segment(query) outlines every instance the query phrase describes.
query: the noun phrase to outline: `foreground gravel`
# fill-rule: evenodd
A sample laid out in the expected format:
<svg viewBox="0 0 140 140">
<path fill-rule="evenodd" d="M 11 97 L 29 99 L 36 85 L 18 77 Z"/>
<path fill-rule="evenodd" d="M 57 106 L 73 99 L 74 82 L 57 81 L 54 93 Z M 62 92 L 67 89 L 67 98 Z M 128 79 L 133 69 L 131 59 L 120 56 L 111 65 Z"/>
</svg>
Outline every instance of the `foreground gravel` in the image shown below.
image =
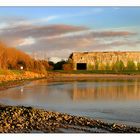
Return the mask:
<svg viewBox="0 0 140 140">
<path fill-rule="evenodd" d="M 73 115 L 64 114 L 57 112 L 52 112 L 44 110 L 38 109 L 37 109 L 30 107 L 16 106 L 18 107 L 12 106 L 6 106 L 0 105 L 0 132 L 3 133 L 138 133 L 140 132 L 140 128 L 132 127 L 124 125 L 107 123 L 103 122 L 99 120 L 95 120 L 84 117 L 72 116 Z"/>
</svg>

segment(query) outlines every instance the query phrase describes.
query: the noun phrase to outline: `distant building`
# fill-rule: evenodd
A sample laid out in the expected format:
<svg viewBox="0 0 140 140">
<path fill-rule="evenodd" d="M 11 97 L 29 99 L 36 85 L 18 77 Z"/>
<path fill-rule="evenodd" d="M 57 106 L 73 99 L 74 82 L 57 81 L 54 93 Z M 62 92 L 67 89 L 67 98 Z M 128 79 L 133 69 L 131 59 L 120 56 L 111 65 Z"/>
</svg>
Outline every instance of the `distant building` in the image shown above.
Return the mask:
<svg viewBox="0 0 140 140">
<path fill-rule="evenodd" d="M 132 61 L 137 65 L 138 62 L 140 62 L 140 52 L 130 52 L 132 51 L 125 52 L 115 51 L 117 52 L 113 51 L 115 52 L 75 52 L 70 55 L 69 60 L 71 60 L 71 61 L 73 65 L 73 69 L 76 70 L 91 70 L 95 68 L 97 63 L 98 63 L 98 69 L 101 70 L 107 65 L 111 66 L 114 63 L 118 60 L 122 60 L 125 66 L 126 66 L 128 61 Z"/>
</svg>

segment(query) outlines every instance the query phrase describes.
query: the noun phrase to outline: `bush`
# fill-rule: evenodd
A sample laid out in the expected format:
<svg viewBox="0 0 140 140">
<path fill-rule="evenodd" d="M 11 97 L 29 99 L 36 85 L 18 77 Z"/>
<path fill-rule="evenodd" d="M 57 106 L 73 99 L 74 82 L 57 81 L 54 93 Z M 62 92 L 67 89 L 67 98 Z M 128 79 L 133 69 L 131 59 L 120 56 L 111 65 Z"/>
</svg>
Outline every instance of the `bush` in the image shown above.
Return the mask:
<svg viewBox="0 0 140 140">
<path fill-rule="evenodd" d="M 133 61 L 129 61 L 128 60 L 126 69 L 129 70 L 136 70 L 136 66 L 134 62 Z"/>
<path fill-rule="evenodd" d="M 99 62 L 97 61 L 95 61 L 94 70 L 98 70 L 99 68 Z"/>
<path fill-rule="evenodd" d="M 137 69 L 140 70 L 140 62 L 138 62 L 137 65 Z"/>
<path fill-rule="evenodd" d="M 110 63 L 106 63 L 105 70 L 110 70 L 111 68 L 109 64 Z"/>
<path fill-rule="evenodd" d="M 63 64 L 66 64 L 66 61 L 62 60 L 63 61 L 60 61 L 55 64 L 54 65 L 54 70 L 62 70 L 63 68 Z"/>
<path fill-rule="evenodd" d="M 71 63 L 66 63 L 65 65 L 64 63 L 62 67 L 64 68 L 62 69 L 68 71 L 73 70 L 73 67 Z"/>
<path fill-rule="evenodd" d="M 112 65 L 112 69 L 116 71 L 123 71 L 125 68 L 123 61 L 119 60 L 118 60 Z"/>
</svg>

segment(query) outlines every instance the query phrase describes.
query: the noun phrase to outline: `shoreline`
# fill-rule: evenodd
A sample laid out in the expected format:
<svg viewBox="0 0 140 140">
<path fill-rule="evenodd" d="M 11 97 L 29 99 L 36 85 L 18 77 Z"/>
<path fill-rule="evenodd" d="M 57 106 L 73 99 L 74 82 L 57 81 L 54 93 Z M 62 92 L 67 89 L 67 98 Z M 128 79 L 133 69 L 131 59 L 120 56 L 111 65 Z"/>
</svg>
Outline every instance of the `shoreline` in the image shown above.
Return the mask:
<svg viewBox="0 0 140 140">
<path fill-rule="evenodd" d="M 125 79 L 123 80 L 132 79 L 140 79 L 140 75 L 134 75 L 118 74 L 70 74 L 54 73 L 48 73 L 47 76 L 43 76 L 31 78 L 30 77 L 25 79 L 24 78 L 20 79 L 13 80 L 1 81 L 0 82 L 0 91 L 3 90 L 10 88 L 11 88 L 23 85 L 27 83 L 31 82 L 35 80 L 39 80 L 44 79 L 48 80 L 48 82 L 66 81 L 83 80 L 90 80 L 94 79 L 93 80 L 98 78 L 101 79 L 105 79 L 103 78 L 110 79 Z"/>
<path fill-rule="evenodd" d="M 36 109 L 31 107 L 17 106 L 10 106 L 0 105 L 0 133 L 37 133 L 35 132 L 44 133 L 140 133 L 140 128 L 133 127 L 125 125 L 114 123 L 107 123 L 99 120 L 91 119 L 87 117 L 78 116 L 70 115 L 69 114 L 56 112 L 48 111 L 41 109 Z"/>
<path fill-rule="evenodd" d="M 48 73 L 48 77 L 44 79 L 47 79 L 49 83 L 50 82 L 63 81 L 67 81 L 82 80 L 88 80 L 103 79 L 109 79 L 107 80 L 112 79 L 118 79 L 122 80 L 120 79 L 126 80 L 131 79 L 129 80 L 133 79 L 131 80 L 136 79 L 140 79 L 140 75 L 134 75 L 118 74 L 70 74 L 54 73 Z"/>
<path fill-rule="evenodd" d="M 38 80 L 45 79 L 47 79 L 43 77 L 43 79 L 41 76 L 40 78 L 36 78 L 24 79 L 20 80 L 8 81 L 0 83 L 0 91 L 5 90 L 7 89 L 16 87 L 21 86 L 25 84 L 27 84 L 33 81 Z"/>
<path fill-rule="evenodd" d="M 34 80 L 36 80 L 46 78 L 46 75 L 41 73 L 37 73 L 28 71 L 25 71 L 20 74 L 13 74 L 15 73 L 10 74 L 0 75 L 0 91 L 3 90 L 14 87 L 23 85 Z"/>
</svg>

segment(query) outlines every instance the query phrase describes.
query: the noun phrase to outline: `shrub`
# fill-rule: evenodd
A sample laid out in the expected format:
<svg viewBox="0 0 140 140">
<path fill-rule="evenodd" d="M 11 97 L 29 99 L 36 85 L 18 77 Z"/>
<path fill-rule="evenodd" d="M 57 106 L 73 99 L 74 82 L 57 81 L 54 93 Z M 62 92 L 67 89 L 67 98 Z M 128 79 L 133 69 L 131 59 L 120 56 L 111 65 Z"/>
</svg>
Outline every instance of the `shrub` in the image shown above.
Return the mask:
<svg viewBox="0 0 140 140">
<path fill-rule="evenodd" d="M 69 69 L 69 71 L 72 70 L 73 70 L 73 65 L 70 63 L 66 63 L 65 65 L 64 63 L 62 67 L 64 68 L 62 69 L 68 71 Z"/>
<path fill-rule="evenodd" d="M 140 62 L 138 62 L 137 65 L 137 69 L 140 70 Z"/>
<path fill-rule="evenodd" d="M 123 61 L 119 60 L 118 60 L 112 65 L 112 69 L 116 71 L 123 71 L 125 68 Z"/>
<path fill-rule="evenodd" d="M 134 62 L 131 60 L 130 62 L 130 59 L 127 63 L 127 65 L 126 69 L 129 70 L 136 70 L 136 66 Z"/>
</svg>

